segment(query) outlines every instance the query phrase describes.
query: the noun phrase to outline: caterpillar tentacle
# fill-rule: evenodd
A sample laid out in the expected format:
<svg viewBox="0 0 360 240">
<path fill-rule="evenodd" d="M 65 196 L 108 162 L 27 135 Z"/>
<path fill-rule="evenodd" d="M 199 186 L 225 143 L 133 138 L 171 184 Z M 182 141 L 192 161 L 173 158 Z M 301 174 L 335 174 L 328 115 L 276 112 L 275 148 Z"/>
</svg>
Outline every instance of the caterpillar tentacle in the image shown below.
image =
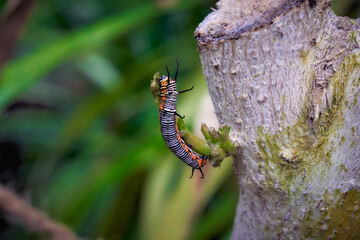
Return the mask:
<svg viewBox="0 0 360 240">
<path fill-rule="evenodd" d="M 184 93 L 188 91 L 193 90 L 194 86 L 193 86 L 189 89 L 188 89 L 178 92 L 178 95 Z"/>
<path fill-rule="evenodd" d="M 186 118 L 185 117 L 185 115 L 182 116 L 180 115 L 176 112 L 176 114 L 175 112 L 176 116 L 180 117 L 182 119 Z"/>
</svg>

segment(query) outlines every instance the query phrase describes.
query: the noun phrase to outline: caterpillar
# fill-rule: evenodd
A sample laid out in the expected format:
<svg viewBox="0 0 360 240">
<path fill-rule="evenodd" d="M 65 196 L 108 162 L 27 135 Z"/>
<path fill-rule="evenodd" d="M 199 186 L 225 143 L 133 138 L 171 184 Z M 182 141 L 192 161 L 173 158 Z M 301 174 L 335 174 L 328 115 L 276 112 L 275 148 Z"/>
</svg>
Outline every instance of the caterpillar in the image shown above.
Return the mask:
<svg viewBox="0 0 360 240">
<path fill-rule="evenodd" d="M 186 117 L 178 114 L 176 106 L 177 102 L 177 95 L 184 93 L 193 89 L 193 87 L 189 89 L 182 91 L 178 92 L 176 87 L 176 83 L 179 67 L 177 60 L 177 69 L 175 74 L 174 79 L 171 79 L 168 68 L 166 67 L 167 72 L 167 76 L 162 75 L 159 79 L 160 91 L 160 97 L 159 116 L 161 132 L 163 138 L 166 144 L 171 151 L 181 160 L 192 168 L 192 172 L 190 178 L 192 178 L 195 169 L 198 169 L 202 175 L 201 178 L 204 178 L 204 175 L 201 169 L 207 162 L 208 156 L 202 156 L 191 149 L 191 146 L 187 145 L 181 137 L 176 123 L 178 117 L 182 118 Z"/>
</svg>

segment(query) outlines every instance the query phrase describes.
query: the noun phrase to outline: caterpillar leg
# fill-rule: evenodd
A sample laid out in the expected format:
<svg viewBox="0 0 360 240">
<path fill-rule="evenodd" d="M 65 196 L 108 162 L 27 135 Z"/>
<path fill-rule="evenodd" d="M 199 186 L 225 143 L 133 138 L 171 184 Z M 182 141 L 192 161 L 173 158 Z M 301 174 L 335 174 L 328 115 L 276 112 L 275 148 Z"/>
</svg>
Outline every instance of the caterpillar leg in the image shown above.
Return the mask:
<svg viewBox="0 0 360 240">
<path fill-rule="evenodd" d="M 204 176 L 204 175 L 201 168 L 198 168 L 202 176 L 201 177 L 203 180 Z M 193 176 L 194 170 L 197 168 L 192 168 L 192 173 L 190 177 L 189 178 L 190 180 Z"/>
<path fill-rule="evenodd" d="M 189 178 L 190 180 L 193 176 L 193 175 L 195 168 L 192 168 L 192 173 L 190 177 Z"/>
<path fill-rule="evenodd" d="M 180 117 L 182 119 L 186 118 L 185 117 L 185 115 L 183 116 L 180 115 L 176 112 L 175 111 L 176 116 Z"/>
<path fill-rule="evenodd" d="M 179 91 L 178 94 L 184 93 L 193 89 L 194 87 L 193 85 L 190 89 L 182 90 L 184 91 Z"/>
<path fill-rule="evenodd" d="M 201 177 L 203 180 L 204 176 L 204 175 L 201 168 L 199 168 L 199 172 L 200 171 L 202 176 Z"/>
</svg>

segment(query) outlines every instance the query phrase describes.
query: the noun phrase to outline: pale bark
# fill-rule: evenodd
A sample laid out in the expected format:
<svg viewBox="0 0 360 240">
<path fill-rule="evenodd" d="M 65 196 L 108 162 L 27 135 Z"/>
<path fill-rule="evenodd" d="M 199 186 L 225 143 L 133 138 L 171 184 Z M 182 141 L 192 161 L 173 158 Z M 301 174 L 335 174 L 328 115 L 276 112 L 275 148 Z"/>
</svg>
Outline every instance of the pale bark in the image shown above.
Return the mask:
<svg viewBox="0 0 360 240">
<path fill-rule="evenodd" d="M 360 21 L 337 16 L 333 13 L 329 1 L 275 0 L 254 1 L 250 0 L 221 0 L 217 5 L 218 9 L 210 14 L 199 26 L 195 33 L 198 43 L 198 49 L 216 114 L 221 124 L 231 125 L 231 138 L 241 143 L 241 148 L 234 157 L 235 170 L 238 177 L 240 192 L 239 201 L 233 229 L 232 239 L 360 239 L 360 95 Z"/>
</svg>

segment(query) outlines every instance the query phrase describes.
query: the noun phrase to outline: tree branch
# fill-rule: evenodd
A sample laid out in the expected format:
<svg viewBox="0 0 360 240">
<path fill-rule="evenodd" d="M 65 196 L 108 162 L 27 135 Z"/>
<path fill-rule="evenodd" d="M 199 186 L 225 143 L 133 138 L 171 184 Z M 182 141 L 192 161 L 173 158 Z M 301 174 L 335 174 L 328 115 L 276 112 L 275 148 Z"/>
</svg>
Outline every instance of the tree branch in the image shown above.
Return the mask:
<svg viewBox="0 0 360 240">
<path fill-rule="evenodd" d="M 34 208 L 23 200 L 18 196 L 9 190 L 4 187 L 0 185 L 0 207 L 9 221 L 15 223 L 19 223 L 24 226 L 27 230 L 32 232 L 44 234 L 48 236 L 54 240 L 81 240 L 81 238 L 77 237 L 72 231 L 62 224 L 55 221 L 51 219 L 44 213 Z"/>
</svg>

